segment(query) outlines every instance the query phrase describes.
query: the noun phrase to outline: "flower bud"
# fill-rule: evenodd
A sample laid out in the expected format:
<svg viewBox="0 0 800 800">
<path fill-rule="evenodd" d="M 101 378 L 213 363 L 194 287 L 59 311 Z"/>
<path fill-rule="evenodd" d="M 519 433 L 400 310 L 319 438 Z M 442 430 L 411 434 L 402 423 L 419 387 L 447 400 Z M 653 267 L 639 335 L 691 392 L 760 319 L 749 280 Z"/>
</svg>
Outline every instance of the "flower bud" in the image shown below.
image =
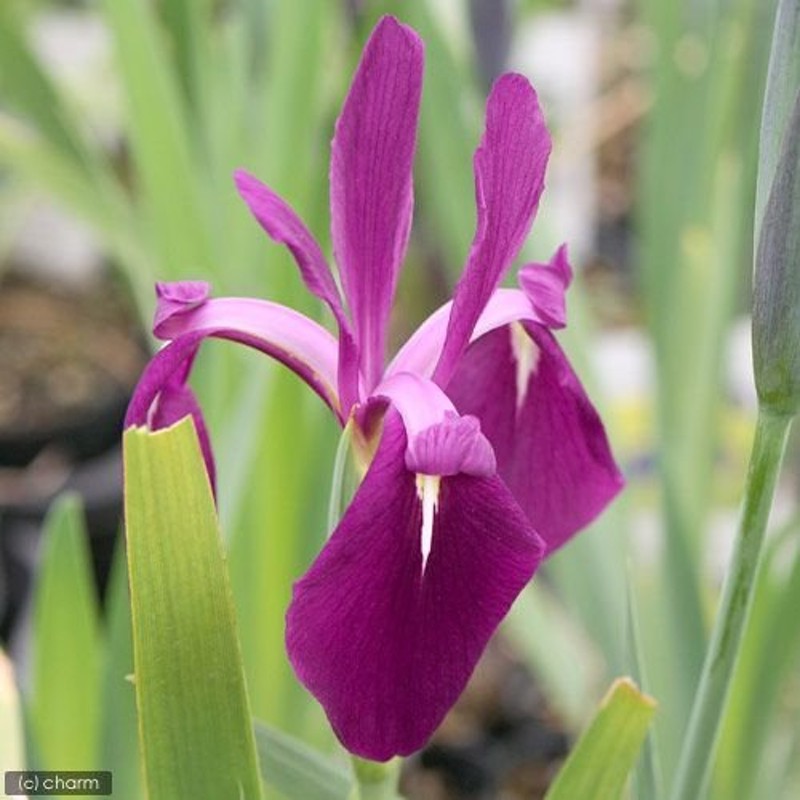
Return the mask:
<svg viewBox="0 0 800 800">
<path fill-rule="evenodd" d="M 766 410 L 781 414 L 795 414 L 800 406 L 800 92 L 798 92 L 783 137 L 779 156 L 761 224 L 755 264 L 753 313 L 753 350 L 756 384 L 760 405 Z"/>
</svg>

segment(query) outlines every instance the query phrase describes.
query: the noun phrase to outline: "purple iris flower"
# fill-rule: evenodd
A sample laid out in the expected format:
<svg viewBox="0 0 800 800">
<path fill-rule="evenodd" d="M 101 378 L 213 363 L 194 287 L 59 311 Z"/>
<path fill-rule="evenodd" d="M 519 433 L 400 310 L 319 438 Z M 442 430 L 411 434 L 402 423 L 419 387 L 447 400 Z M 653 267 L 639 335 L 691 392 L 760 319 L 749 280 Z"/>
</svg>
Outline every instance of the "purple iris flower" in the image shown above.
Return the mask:
<svg viewBox="0 0 800 800">
<path fill-rule="evenodd" d="M 595 517 L 622 487 L 600 420 L 551 332 L 565 324 L 564 294 L 572 276 L 563 245 L 548 264 L 529 264 L 520 269 L 520 289 L 497 288 L 528 234 L 541 195 L 551 143 L 534 90 L 523 76 L 508 73 L 497 80 L 488 99 L 485 132 L 474 158 L 478 227 L 453 299 L 431 315 L 387 364 L 387 328 L 400 266 L 405 254 L 412 220 L 412 171 L 423 71 L 423 46 L 415 32 L 387 16 L 378 24 L 367 45 L 336 126 L 330 171 L 332 232 L 341 292 L 317 242 L 288 204 L 251 175 L 236 173 L 238 191 L 268 235 L 291 250 L 309 290 L 328 305 L 338 326 L 338 337 L 294 310 L 260 299 L 210 297 L 206 282 L 160 283 L 154 333 L 169 342 L 149 363 L 131 402 L 126 424 L 162 428 L 187 415 L 193 416 L 212 481 L 215 467 L 200 409 L 186 381 L 199 346 L 207 336 L 233 340 L 262 351 L 290 367 L 327 403 L 342 426 L 350 424 L 365 473 L 351 504 L 308 572 L 296 584 L 287 617 L 286 646 L 297 676 L 322 704 L 340 740 L 351 752 L 376 760 L 409 754 L 424 744 L 463 689 L 493 631 L 544 558 Z"/>
</svg>

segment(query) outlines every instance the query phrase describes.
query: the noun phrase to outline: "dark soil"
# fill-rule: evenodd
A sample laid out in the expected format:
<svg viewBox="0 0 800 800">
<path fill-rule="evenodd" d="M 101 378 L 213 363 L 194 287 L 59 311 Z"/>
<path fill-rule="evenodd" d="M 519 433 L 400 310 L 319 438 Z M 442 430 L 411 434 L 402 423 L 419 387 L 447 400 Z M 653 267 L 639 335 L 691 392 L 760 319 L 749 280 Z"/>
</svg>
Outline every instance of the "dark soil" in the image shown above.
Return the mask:
<svg viewBox="0 0 800 800">
<path fill-rule="evenodd" d="M 491 642 L 462 698 L 448 715 L 429 746 L 418 756 L 406 762 L 400 789 L 409 800 L 536 800 L 543 797 L 559 766 L 567 754 L 570 742 L 562 724 L 549 707 L 534 678 L 500 635 Z"/>
<path fill-rule="evenodd" d="M 104 277 L 78 290 L 34 282 L 22 273 L 8 272 L 0 283 L 0 534 L 0 642 L 8 643 L 20 625 L 34 575 L 42 520 L 55 497 L 63 491 L 73 491 L 83 498 L 94 569 L 100 590 L 105 584 L 121 516 L 122 475 L 119 443 L 129 395 L 147 358 L 147 346 L 134 312 L 116 282 Z"/>
<path fill-rule="evenodd" d="M 131 308 L 112 281 L 101 280 L 79 292 L 36 283 L 10 273 L 0 284 L 0 466 L 25 466 L 46 447 L 59 449 L 67 458 L 85 458 L 102 452 L 118 434 L 128 396 L 146 360 L 145 345 Z"/>
</svg>

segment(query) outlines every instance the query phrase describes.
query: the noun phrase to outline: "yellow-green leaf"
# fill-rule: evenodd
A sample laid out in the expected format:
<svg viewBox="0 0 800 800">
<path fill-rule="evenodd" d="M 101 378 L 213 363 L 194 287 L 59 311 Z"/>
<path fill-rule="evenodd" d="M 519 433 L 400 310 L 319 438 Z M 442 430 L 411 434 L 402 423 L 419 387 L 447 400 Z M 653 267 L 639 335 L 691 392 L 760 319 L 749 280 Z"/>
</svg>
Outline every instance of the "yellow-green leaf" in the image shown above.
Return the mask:
<svg viewBox="0 0 800 800">
<path fill-rule="evenodd" d="M 29 712 L 31 729 L 43 769 L 89 770 L 95 768 L 99 706 L 98 688 L 101 659 L 97 598 L 95 591 L 81 504 L 77 496 L 65 495 L 55 502 L 45 522 L 42 554 L 34 597 L 32 650 L 33 658 L 33 677 Z"/>
<path fill-rule="evenodd" d="M 303 742 L 260 721 L 255 722 L 255 734 L 264 784 L 270 789 L 278 792 L 288 800 L 348 800 L 351 796 L 354 785 L 353 777 L 345 766 L 326 757 Z"/>
<path fill-rule="evenodd" d="M 231 594 L 213 498 L 192 422 L 188 418 L 172 427 L 155 433 L 129 428 L 124 437 L 126 531 L 132 611 L 136 694 L 145 782 L 150 800 L 185 798 L 204 800 L 261 798 L 261 788 L 253 731 Z"/>
<path fill-rule="evenodd" d="M 130 606 L 124 544 L 120 542 L 115 553 L 106 596 L 106 653 L 102 689 L 102 707 L 100 727 L 99 765 L 113 773 L 114 800 L 140 800 L 144 794 L 142 790 L 134 684 L 129 680 L 134 671 Z"/>
<path fill-rule="evenodd" d="M 575 800 L 580 797 L 595 800 L 620 800 L 628 777 L 637 760 L 656 709 L 656 701 L 641 692 L 629 678 L 620 678 L 614 682 L 602 702 L 592 722 L 578 741 L 547 794 L 545 800 Z"/>
</svg>

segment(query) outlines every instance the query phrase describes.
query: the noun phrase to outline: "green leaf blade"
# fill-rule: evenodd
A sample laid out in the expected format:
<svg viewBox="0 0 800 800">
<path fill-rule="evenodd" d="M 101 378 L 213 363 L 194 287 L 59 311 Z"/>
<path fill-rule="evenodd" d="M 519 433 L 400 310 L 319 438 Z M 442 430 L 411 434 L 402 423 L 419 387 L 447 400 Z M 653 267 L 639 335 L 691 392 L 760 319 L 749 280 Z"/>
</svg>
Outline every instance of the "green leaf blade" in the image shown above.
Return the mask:
<svg viewBox="0 0 800 800">
<path fill-rule="evenodd" d="M 130 428 L 124 435 L 126 519 L 133 630 L 136 693 L 145 781 L 150 799 L 186 797 L 213 800 L 220 797 L 261 798 L 261 790 L 254 739 L 230 590 L 213 499 L 191 420 L 186 419 L 171 428 L 154 433 Z"/>
<path fill-rule="evenodd" d="M 6 102 L 26 119 L 31 121 L 43 136 L 64 155 L 77 165 L 84 166 L 84 146 L 64 107 L 63 99 L 29 47 L 24 26 L 12 3 L 3 3 L 0 7 L 0 86 Z"/>
<path fill-rule="evenodd" d="M 615 681 L 603 700 L 595 717 L 576 745 L 547 794 L 545 800 L 573 800 L 590 797 L 594 800 L 619 800 L 629 775 L 637 759 L 656 709 L 656 701 L 639 691 L 630 679 L 622 678 Z"/>
<path fill-rule="evenodd" d="M 34 597 L 33 626 L 33 677 L 29 711 L 31 730 L 43 769 L 94 769 L 99 715 L 99 701 L 97 690 L 100 672 L 101 654 L 98 608 L 81 504 L 77 497 L 65 494 L 55 502 L 45 521 L 43 547 L 39 576 Z"/>
<path fill-rule="evenodd" d="M 139 800 L 143 795 L 139 765 L 140 759 L 134 685 L 129 678 L 134 671 L 131 618 L 124 547 L 120 539 L 114 558 L 106 598 L 107 648 L 103 674 L 101 732 L 99 752 L 99 763 L 113 774 L 114 800 Z"/>
<path fill-rule="evenodd" d="M 217 264 L 211 225 L 208 218 L 196 142 L 175 73 L 167 55 L 164 33 L 150 4 L 125 0 L 108 0 L 103 4 L 105 17 L 114 37 L 116 58 L 127 100 L 127 127 L 143 200 L 142 206 L 158 257 L 158 273 L 173 277 L 202 272 L 213 275 Z"/>
<path fill-rule="evenodd" d="M 332 761 L 300 741 L 260 721 L 255 721 L 255 733 L 263 779 L 266 786 L 279 792 L 289 800 L 348 800 L 353 790 L 353 778 L 345 767 Z"/>
</svg>

